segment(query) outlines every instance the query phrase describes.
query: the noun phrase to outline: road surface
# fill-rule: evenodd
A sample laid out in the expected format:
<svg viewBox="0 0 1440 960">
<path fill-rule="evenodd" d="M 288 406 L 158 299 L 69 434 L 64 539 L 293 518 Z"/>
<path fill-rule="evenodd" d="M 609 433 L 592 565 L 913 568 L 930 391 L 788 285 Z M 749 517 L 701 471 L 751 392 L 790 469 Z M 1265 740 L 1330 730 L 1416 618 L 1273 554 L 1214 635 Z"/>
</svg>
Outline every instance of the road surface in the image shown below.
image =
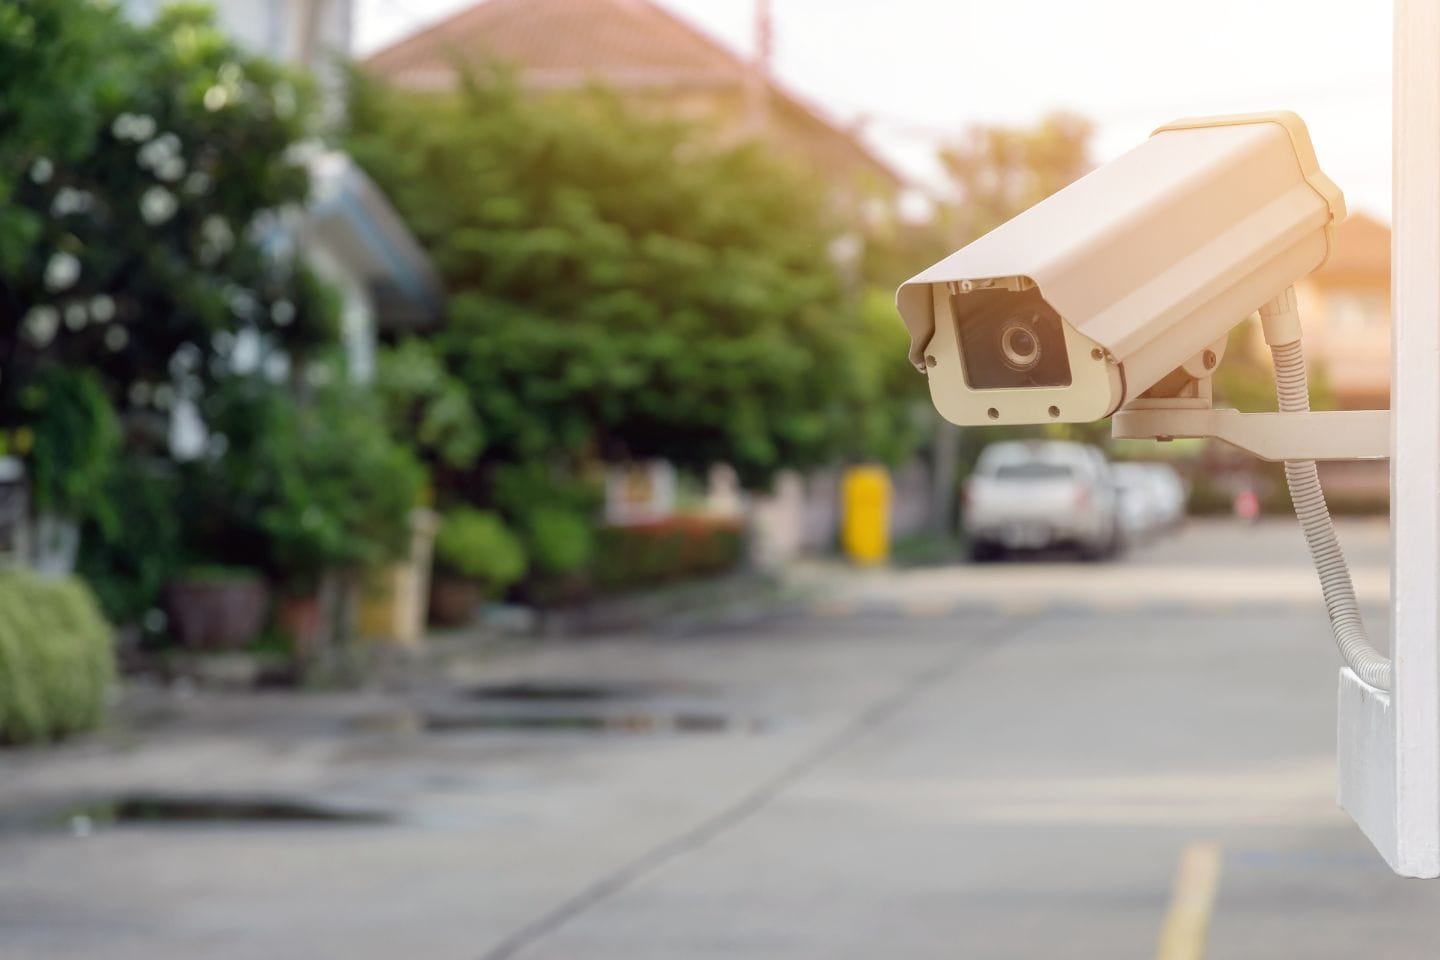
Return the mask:
<svg viewBox="0 0 1440 960">
<path fill-rule="evenodd" d="M 841 960 L 845 958 L 1405 958 L 1431 956 L 1440 940 L 1440 884 L 1395 879 L 1333 802 L 1335 656 L 1299 535 L 1289 524 L 1198 523 L 1111 566 L 1038 563 L 847 575 L 810 573 L 828 591 L 801 612 L 695 635 L 551 641 L 452 663 L 447 689 L 330 697 L 173 697 L 130 711 L 132 727 L 58 750 L 0 753 L 0 958 L 444 958 L 550 960 Z M 108 824 L 66 815 L 76 798 L 141 792 L 298 797 L 389 816 L 383 823 Z M 1383 637 L 1386 537 L 1383 523 L 1344 527 L 1374 631 Z M 481 685 L 500 700 L 467 697 Z"/>
</svg>

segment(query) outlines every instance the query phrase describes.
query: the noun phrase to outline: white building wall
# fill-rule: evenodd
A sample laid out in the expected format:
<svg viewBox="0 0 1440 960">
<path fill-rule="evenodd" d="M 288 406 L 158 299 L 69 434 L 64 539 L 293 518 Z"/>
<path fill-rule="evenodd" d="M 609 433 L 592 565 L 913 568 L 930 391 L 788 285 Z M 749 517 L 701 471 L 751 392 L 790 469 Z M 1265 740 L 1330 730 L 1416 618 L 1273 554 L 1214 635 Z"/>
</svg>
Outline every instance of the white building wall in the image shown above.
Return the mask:
<svg viewBox="0 0 1440 960">
<path fill-rule="evenodd" d="M 228 34 L 243 47 L 273 60 L 311 71 L 322 94 L 322 116 L 328 123 L 339 120 L 343 111 L 344 98 L 342 61 L 350 55 L 354 28 L 354 0 L 209 0 L 218 21 Z M 154 18 L 171 0 L 121 0 L 121 5 L 132 18 L 143 22 Z"/>
<path fill-rule="evenodd" d="M 333 287 L 340 296 L 339 332 L 350 377 L 358 383 L 370 383 L 374 378 L 377 349 L 377 320 L 372 298 L 362 279 L 321 243 L 308 243 L 305 248 L 305 260 L 318 276 Z"/>
<path fill-rule="evenodd" d="M 301 67 L 321 67 L 326 57 L 348 56 L 353 38 L 354 10 L 353 0 L 209 0 L 219 22 L 230 36 L 250 50 L 275 60 Z M 152 19 L 168 4 L 170 0 L 122 0 L 122 6 L 132 18 L 144 22 Z"/>
</svg>

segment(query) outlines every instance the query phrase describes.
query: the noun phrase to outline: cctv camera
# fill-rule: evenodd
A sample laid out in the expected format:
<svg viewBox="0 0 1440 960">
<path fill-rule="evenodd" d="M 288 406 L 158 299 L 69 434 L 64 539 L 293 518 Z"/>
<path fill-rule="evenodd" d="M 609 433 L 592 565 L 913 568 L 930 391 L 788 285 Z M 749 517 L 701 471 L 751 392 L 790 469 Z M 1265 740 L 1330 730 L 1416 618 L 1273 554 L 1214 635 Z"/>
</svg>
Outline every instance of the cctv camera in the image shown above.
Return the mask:
<svg viewBox="0 0 1440 960">
<path fill-rule="evenodd" d="M 1328 259 L 1335 224 L 1346 216 L 1342 192 L 1320 171 L 1304 122 L 1291 112 L 1185 120 L 1159 128 L 1146 142 L 1053 195 L 906 282 L 897 292 L 897 306 L 911 334 L 910 361 L 927 373 L 934 403 L 943 417 L 959 425 L 1090 421 L 1104 418 L 1177 372 L 1200 379 L 1214 366 L 1230 329 Z"/>
</svg>

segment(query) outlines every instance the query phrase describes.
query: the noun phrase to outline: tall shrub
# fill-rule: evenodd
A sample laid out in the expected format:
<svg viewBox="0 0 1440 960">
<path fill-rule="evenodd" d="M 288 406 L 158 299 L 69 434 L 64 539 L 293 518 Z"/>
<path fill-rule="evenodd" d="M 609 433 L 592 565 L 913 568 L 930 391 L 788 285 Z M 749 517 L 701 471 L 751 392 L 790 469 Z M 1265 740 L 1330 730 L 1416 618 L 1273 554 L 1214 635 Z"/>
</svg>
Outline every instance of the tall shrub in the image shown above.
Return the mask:
<svg viewBox="0 0 1440 960">
<path fill-rule="evenodd" d="M 21 571 L 0 572 L 0 742 L 46 741 L 96 726 L 103 716 L 106 692 L 115 674 L 112 634 L 89 590 L 77 580 L 49 581 Z"/>
<path fill-rule="evenodd" d="M 334 338 L 333 312 L 324 288 L 297 263 L 275 211 L 305 202 L 310 186 L 301 143 L 310 135 L 311 100 L 303 79 L 233 43 L 202 5 L 171 5 L 146 24 L 133 23 L 111 4 L 77 0 L 0 0 L 0 246 L 0 429 L 25 427 L 21 398 L 40 370 L 56 365 L 93 370 L 119 410 L 145 412 L 161 424 L 178 395 L 196 395 L 235 356 L 241 337 L 283 347 L 294 357 Z"/>
<path fill-rule="evenodd" d="M 411 512 L 420 499 L 426 472 L 410 450 L 389 435 L 373 397 L 348 384 L 336 383 L 317 389 L 307 403 L 301 404 L 284 388 L 252 377 L 231 379 L 203 407 L 209 423 L 226 442 L 225 455 L 193 467 L 188 510 L 193 516 L 185 535 L 195 559 L 245 562 L 266 569 L 288 589 L 301 593 L 312 591 L 326 570 L 363 568 L 390 562 L 408 550 Z"/>
<path fill-rule="evenodd" d="M 523 94 L 502 75 L 473 76 L 457 97 L 435 98 L 385 91 L 357 79 L 349 149 L 382 185 L 434 256 L 454 297 L 438 343 L 446 369 L 462 386 L 484 431 L 483 467 L 493 463 L 571 464 L 662 457 L 693 473 L 719 462 L 731 463 L 749 485 L 764 485 L 780 468 L 820 466 L 843 456 L 903 456 L 907 449 L 894 438 L 911 434 L 909 412 L 923 379 L 896 397 L 873 371 L 875 345 L 830 251 L 855 225 L 834 222 L 823 187 L 757 144 L 735 146 L 718 131 L 651 119 L 605 93 L 550 98 Z M 908 374 L 902 346 L 890 358 L 895 369 Z"/>
</svg>

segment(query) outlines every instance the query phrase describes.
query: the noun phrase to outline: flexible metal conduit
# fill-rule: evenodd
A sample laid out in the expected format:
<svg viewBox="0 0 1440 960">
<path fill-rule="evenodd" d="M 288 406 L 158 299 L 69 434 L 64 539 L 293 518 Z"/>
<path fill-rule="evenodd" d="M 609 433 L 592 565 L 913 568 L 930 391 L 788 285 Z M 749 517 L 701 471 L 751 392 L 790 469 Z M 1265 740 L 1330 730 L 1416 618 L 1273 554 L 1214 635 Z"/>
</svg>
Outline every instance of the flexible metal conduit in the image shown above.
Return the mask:
<svg viewBox="0 0 1440 960">
<path fill-rule="evenodd" d="M 1333 525 L 1314 461 L 1286 461 L 1284 467 L 1289 491 L 1314 564 L 1318 574 L 1335 641 L 1346 664 L 1367 684 L 1386 691 L 1392 688 L 1392 663 L 1373 648 L 1364 626 L 1349 569 Z M 1308 378 L 1300 335 L 1298 311 L 1292 289 L 1261 309 L 1261 319 L 1274 362 L 1279 410 L 1284 413 L 1309 411 Z"/>
</svg>

